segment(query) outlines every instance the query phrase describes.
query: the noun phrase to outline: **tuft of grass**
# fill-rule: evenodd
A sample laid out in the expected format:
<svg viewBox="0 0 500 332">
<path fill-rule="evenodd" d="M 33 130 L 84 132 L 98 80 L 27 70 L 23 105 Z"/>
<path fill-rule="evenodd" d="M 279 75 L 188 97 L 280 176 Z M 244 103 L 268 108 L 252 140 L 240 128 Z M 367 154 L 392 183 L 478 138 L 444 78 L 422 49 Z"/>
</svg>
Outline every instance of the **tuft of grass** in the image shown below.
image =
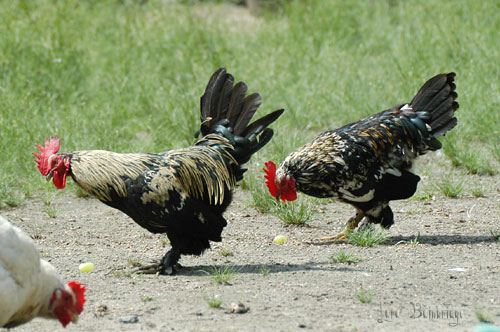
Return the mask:
<svg viewBox="0 0 500 332">
<path fill-rule="evenodd" d="M 490 175 L 498 174 L 498 169 L 492 164 L 492 159 L 486 156 L 486 153 L 481 153 L 477 150 L 468 150 L 465 146 L 464 142 L 461 140 L 457 141 L 450 139 L 445 140 L 448 144 L 444 145 L 443 149 L 447 154 L 455 166 L 461 166 L 468 170 L 471 174 Z"/>
<path fill-rule="evenodd" d="M 133 267 L 140 267 L 141 265 L 140 261 L 138 261 L 140 260 L 131 256 L 128 256 L 127 259 L 129 265 Z"/>
<path fill-rule="evenodd" d="M 493 144 L 493 153 L 499 163 L 500 161 L 500 146 L 497 141 L 496 144 Z"/>
<path fill-rule="evenodd" d="M 315 208 L 318 200 L 308 199 L 299 199 L 293 202 L 277 202 L 275 198 L 271 196 L 266 186 L 262 184 L 257 183 L 257 178 L 256 180 L 246 185 L 249 187 L 252 198 L 252 206 L 258 211 L 262 213 L 273 213 L 287 225 L 303 225 L 307 223 L 315 213 Z"/>
<path fill-rule="evenodd" d="M 274 213 L 283 221 L 288 225 L 303 225 L 307 223 L 311 218 L 315 212 L 315 208 L 309 203 L 303 200 L 298 200 L 296 201 L 283 203 L 281 202 L 275 203 L 275 209 Z"/>
<path fill-rule="evenodd" d="M 432 200 L 434 195 L 433 192 L 422 192 L 414 195 L 409 199 L 411 200 Z"/>
<path fill-rule="evenodd" d="M 412 209 L 409 209 L 405 211 L 406 214 L 411 215 L 415 215 L 423 213 L 423 208 L 416 208 Z"/>
<path fill-rule="evenodd" d="M 410 240 L 409 243 L 411 247 L 416 247 L 419 243 L 419 241 L 420 233 L 418 233 L 413 240 Z"/>
<path fill-rule="evenodd" d="M 252 206 L 259 212 L 264 213 L 268 213 L 272 211 L 276 205 L 276 201 L 274 197 L 272 197 L 265 186 L 266 185 L 251 184 L 247 186 L 249 187 L 252 198 Z"/>
<path fill-rule="evenodd" d="M 225 249 L 221 249 L 220 251 L 219 249 L 219 254 L 224 257 L 233 256 L 234 254 L 231 250 Z"/>
<path fill-rule="evenodd" d="M 383 231 L 384 230 L 377 230 L 374 226 L 370 225 L 361 229 L 353 230 L 347 233 L 347 242 L 354 245 L 359 246 L 366 247 L 370 247 L 384 243 L 387 239 Z"/>
<path fill-rule="evenodd" d="M 486 323 L 493 323 L 491 319 L 490 319 L 488 315 L 479 308 L 476 308 L 475 310 L 475 314 L 476 318 L 479 322 Z"/>
<path fill-rule="evenodd" d="M 464 179 L 454 179 L 450 177 L 451 178 L 445 178 L 436 184 L 437 189 L 445 196 L 447 197 L 454 198 L 461 196 L 464 190 Z"/>
<path fill-rule="evenodd" d="M 150 296 L 143 296 L 139 299 L 143 302 L 149 302 L 153 300 L 154 299 Z"/>
<path fill-rule="evenodd" d="M 218 284 L 229 284 L 229 281 L 236 272 L 230 267 L 224 267 L 218 268 L 214 266 L 212 269 L 211 273 L 210 273 L 214 281 Z"/>
<path fill-rule="evenodd" d="M 366 291 L 362 289 L 356 294 L 357 299 L 362 303 L 371 303 L 373 299 L 374 295 L 374 293 Z"/>
<path fill-rule="evenodd" d="M 486 189 L 486 187 L 484 186 L 479 185 L 477 186 L 476 186 L 471 189 L 471 193 L 474 197 L 478 198 L 483 197 L 485 197 Z"/>
<path fill-rule="evenodd" d="M 215 296 L 205 297 L 205 301 L 206 301 L 210 308 L 220 308 L 223 302 L 218 295 L 213 295 Z"/>
<path fill-rule="evenodd" d="M 500 229 L 495 229 L 497 230 L 490 230 L 491 237 L 495 240 L 498 241 L 500 241 Z"/>
<path fill-rule="evenodd" d="M 260 273 L 265 276 L 269 275 L 270 271 L 270 268 L 265 266 L 262 266 L 260 269 Z"/>
<path fill-rule="evenodd" d="M 51 218 L 56 218 L 57 216 L 57 211 L 55 207 L 53 206 L 45 206 L 43 209 L 44 212 Z"/>
<path fill-rule="evenodd" d="M 20 193 L 16 191 L 17 192 L 12 192 L 12 193 L 8 195 L 8 197 L 4 199 L 4 202 L 7 206 L 12 207 L 17 207 L 23 202 L 25 198 L 24 194 Z M 1 207 L 1 201 L 0 203 L 0 209 Z"/>
<path fill-rule="evenodd" d="M 415 237 L 413 240 L 406 241 L 404 240 L 399 241 L 394 245 L 403 244 L 408 244 L 412 247 L 416 247 L 419 243 L 420 231 Z"/>
<path fill-rule="evenodd" d="M 363 259 L 354 256 L 353 254 L 349 253 L 348 254 L 343 251 L 341 251 L 335 256 L 333 256 L 328 259 L 334 263 L 346 263 L 350 265 L 351 264 L 358 263 L 363 261 Z"/>
</svg>

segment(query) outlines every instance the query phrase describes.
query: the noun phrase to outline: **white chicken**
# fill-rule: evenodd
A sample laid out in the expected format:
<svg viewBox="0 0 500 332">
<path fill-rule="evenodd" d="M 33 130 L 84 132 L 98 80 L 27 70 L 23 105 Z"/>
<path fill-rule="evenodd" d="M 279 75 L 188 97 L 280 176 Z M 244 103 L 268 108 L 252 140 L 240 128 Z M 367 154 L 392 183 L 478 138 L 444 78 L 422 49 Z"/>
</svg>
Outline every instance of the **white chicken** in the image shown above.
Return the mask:
<svg viewBox="0 0 500 332">
<path fill-rule="evenodd" d="M 29 321 L 36 317 L 58 319 L 64 327 L 72 321 L 76 322 L 83 309 L 85 286 L 78 282 L 72 281 L 67 284 L 63 284 L 56 269 L 49 263 L 42 259 L 31 238 L 0 215 L 0 327 L 13 327 Z"/>
</svg>

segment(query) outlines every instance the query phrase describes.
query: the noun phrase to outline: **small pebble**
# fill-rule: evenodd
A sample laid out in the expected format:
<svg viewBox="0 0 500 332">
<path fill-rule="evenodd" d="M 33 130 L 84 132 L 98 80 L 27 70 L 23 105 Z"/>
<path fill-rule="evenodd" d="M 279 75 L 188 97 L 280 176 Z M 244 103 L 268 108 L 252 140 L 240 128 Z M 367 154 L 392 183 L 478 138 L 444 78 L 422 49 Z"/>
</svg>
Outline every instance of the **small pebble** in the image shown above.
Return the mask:
<svg viewBox="0 0 500 332">
<path fill-rule="evenodd" d="M 231 308 L 230 308 L 226 311 L 229 313 L 235 313 L 240 314 L 248 312 L 249 308 L 244 305 L 243 303 L 239 302 L 237 303 L 231 303 Z"/>
<path fill-rule="evenodd" d="M 130 315 L 126 316 L 123 316 L 119 318 L 119 321 L 122 323 L 130 324 L 134 323 L 138 323 L 139 320 L 138 315 Z"/>
</svg>

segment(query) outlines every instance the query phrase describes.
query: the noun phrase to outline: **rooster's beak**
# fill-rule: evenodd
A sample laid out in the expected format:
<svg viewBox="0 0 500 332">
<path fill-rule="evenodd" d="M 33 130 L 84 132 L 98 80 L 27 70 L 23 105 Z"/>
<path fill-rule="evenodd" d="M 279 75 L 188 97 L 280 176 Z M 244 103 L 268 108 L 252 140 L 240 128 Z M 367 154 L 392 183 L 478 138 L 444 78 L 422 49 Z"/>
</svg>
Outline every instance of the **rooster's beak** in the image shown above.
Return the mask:
<svg viewBox="0 0 500 332">
<path fill-rule="evenodd" d="M 52 179 L 54 174 L 53 175 L 54 171 L 52 170 L 47 174 L 46 179 L 48 183 L 51 179 Z"/>
</svg>

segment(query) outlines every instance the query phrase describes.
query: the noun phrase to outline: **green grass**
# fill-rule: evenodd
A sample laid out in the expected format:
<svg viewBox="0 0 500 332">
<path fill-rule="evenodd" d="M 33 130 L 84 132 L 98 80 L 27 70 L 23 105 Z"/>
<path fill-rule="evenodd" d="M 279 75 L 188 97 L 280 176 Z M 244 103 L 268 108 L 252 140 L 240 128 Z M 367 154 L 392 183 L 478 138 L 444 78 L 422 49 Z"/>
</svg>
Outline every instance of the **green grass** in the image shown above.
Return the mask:
<svg viewBox="0 0 500 332">
<path fill-rule="evenodd" d="M 141 265 L 140 261 L 138 261 L 140 260 L 134 257 L 128 256 L 127 258 L 128 264 L 132 267 L 140 267 Z"/>
<path fill-rule="evenodd" d="M 283 203 L 282 201 L 277 202 L 275 198 L 271 196 L 267 188 L 264 183 L 262 174 L 262 180 L 254 176 L 249 177 L 244 181 L 245 185 L 241 187 L 249 189 L 252 196 L 252 202 L 249 204 L 254 207 L 258 212 L 265 213 L 271 213 L 275 215 L 287 225 L 303 225 L 307 223 L 315 213 L 319 200 L 308 197 L 302 197 L 295 201 Z"/>
<path fill-rule="evenodd" d="M 0 158 L 0 207 L 21 205 L 24 199 L 43 192 L 46 182 L 36 169 L 31 152 L 36 150 L 34 144 L 53 134 L 61 137 L 61 151 L 80 149 L 106 149 L 121 152 L 151 151 L 156 152 L 189 145 L 194 142 L 193 134 L 199 128 L 199 98 L 212 72 L 220 66 L 226 66 L 236 79 L 247 81 L 251 91 L 259 91 L 264 99 L 259 115 L 284 107 L 286 112 L 273 127 L 276 134 L 271 143 L 251 160 L 247 174 L 257 174 L 261 182 L 262 164 L 273 157 L 278 163 L 294 148 L 301 145 L 319 133 L 409 100 L 425 80 L 439 72 L 456 70 L 460 108 L 457 114 L 460 123 L 443 139 L 444 151 L 455 164 L 476 173 L 497 173 L 499 169 L 498 132 L 500 125 L 500 100 L 496 84 L 500 75 L 499 66 L 491 66 L 500 58 L 500 13 L 497 2 L 468 0 L 458 2 L 425 0 L 417 2 L 397 1 L 305 1 L 297 0 L 283 1 L 281 8 L 252 17 L 242 8 L 229 3 L 190 1 L 30 1 L 3 1 L 0 16 L 0 136 L 2 143 Z M 68 183 L 68 189 L 77 191 L 72 183 Z"/>
<path fill-rule="evenodd" d="M 328 259 L 334 263 L 346 263 L 350 265 L 356 263 L 361 262 L 364 260 L 362 259 L 354 256 L 354 254 L 350 253 L 345 253 L 344 251 L 340 251 L 337 255 L 331 257 Z"/>
<path fill-rule="evenodd" d="M 270 268 L 266 266 L 262 266 L 260 269 L 260 273 L 264 276 L 265 276 L 269 275 L 270 271 Z"/>
<path fill-rule="evenodd" d="M 412 247 L 416 247 L 419 243 L 420 233 L 420 231 L 415 237 L 413 240 L 408 240 L 410 241 L 403 240 L 399 241 L 394 245 L 403 244 L 408 244 Z"/>
<path fill-rule="evenodd" d="M 476 318 L 479 322 L 486 323 L 492 323 L 491 317 L 490 319 L 488 315 L 488 314 L 484 312 L 484 311 L 479 308 L 475 308 L 475 314 Z"/>
<path fill-rule="evenodd" d="M 491 230 L 490 229 L 490 234 L 493 239 L 500 242 L 500 227 L 499 229 Z"/>
<path fill-rule="evenodd" d="M 463 178 L 457 179 L 455 179 L 451 177 L 448 177 L 444 178 L 436 184 L 437 189 L 441 192 L 444 196 L 452 198 L 457 198 L 463 194 L 465 185 L 464 184 L 465 180 Z"/>
<path fill-rule="evenodd" d="M 347 233 L 347 242 L 350 244 L 363 247 L 370 247 L 382 244 L 387 240 L 383 230 L 379 230 L 370 225 L 362 229 L 353 230 Z"/>
<path fill-rule="evenodd" d="M 206 301 L 210 308 L 220 308 L 223 302 L 220 298 L 219 296 L 215 295 L 214 296 L 206 297 L 205 296 L 205 301 Z"/>
<path fill-rule="evenodd" d="M 423 213 L 423 207 L 419 207 L 419 208 L 408 209 L 404 211 L 406 214 L 411 215 L 415 215 Z"/>
<path fill-rule="evenodd" d="M 374 295 L 374 293 L 361 289 L 356 295 L 357 299 L 362 303 L 371 303 L 373 299 Z"/>
<path fill-rule="evenodd" d="M 411 200 L 422 201 L 431 200 L 433 199 L 434 193 L 430 191 L 426 191 L 428 192 L 418 192 L 410 198 L 408 199 Z"/>
<path fill-rule="evenodd" d="M 465 143 L 461 140 L 456 141 L 452 139 L 445 140 L 448 144 L 444 145 L 444 150 L 450 158 L 452 162 L 455 166 L 462 166 L 472 174 L 493 175 L 498 173 L 498 167 L 491 157 L 489 153 L 491 149 L 486 151 L 484 147 L 483 147 L 478 150 L 468 150 L 463 148 Z M 497 149 L 495 146 L 493 153 Z M 484 149 L 484 153 L 479 152 Z"/>
<path fill-rule="evenodd" d="M 276 199 L 271 196 L 267 188 L 263 183 L 264 183 L 263 177 L 259 179 L 253 176 L 252 179 L 245 178 L 243 183 L 248 183 L 247 187 L 250 191 L 252 197 L 252 201 L 251 205 L 259 212 L 264 213 L 269 213 L 275 209 L 276 205 Z M 246 188 L 243 185 L 242 188 Z"/>
<path fill-rule="evenodd" d="M 150 302 L 154 299 L 150 296 L 143 296 L 140 298 L 141 302 Z"/>
<path fill-rule="evenodd" d="M 231 250 L 225 249 L 221 249 L 220 251 L 219 249 L 219 254 L 224 257 L 233 256 L 234 254 Z"/>
<path fill-rule="evenodd" d="M 43 209 L 44 212 L 51 218 L 56 218 L 57 216 L 57 211 L 55 207 L 53 206 L 45 206 Z"/>
<path fill-rule="evenodd" d="M 229 284 L 229 281 L 236 272 L 230 267 L 222 267 L 218 268 L 214 266 L 210 272 L 210 274 L 215 282 L 218 284 Z"/>
<path fill-rule="evenodd" d="M 307 223 L 311 218 L 315 212 L 315 208 L 312 203 L 307 202 L 306 200 L 299 199 L 292 202 L 285 202 L 287 203 L 280 202 L 276 203 L 274 212 L 278 218 L 280 218 L 285 224 L 290 225 L 303 225 Z"/>
<path fill-rule="evenodd" d="M 481 197 L 485 197 L 485 196 L 487 189 L 486 187 L 481 185 L 478 185 L 471 188 L 471 193 L 474 197 L 478 198 Z"/>
</svg>

